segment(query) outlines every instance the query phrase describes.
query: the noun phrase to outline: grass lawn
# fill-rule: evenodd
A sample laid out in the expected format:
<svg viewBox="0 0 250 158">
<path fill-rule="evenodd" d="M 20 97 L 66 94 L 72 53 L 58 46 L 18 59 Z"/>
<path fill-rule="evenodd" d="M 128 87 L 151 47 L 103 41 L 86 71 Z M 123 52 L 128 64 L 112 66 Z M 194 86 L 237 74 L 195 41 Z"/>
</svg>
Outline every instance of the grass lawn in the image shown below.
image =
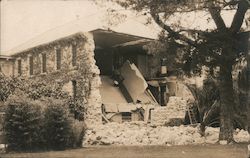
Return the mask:
<svg viewBox="0 0 250 158">
<path fill-rule="evenodd" d="M 33 153 L 9 153 L 0 155 L 1 158 L 13 158 L 11 157 L 23 158 L 67 158 L 71 157 L 76 158 L 74 157 L 93 158 L 247 158 L 247 144 L 237 144 L 233 145 L 210 145 L 176 146 L 110 146 L 92 147 L 76 149 L 61 151 L 53 151 Z"/>
</svg>

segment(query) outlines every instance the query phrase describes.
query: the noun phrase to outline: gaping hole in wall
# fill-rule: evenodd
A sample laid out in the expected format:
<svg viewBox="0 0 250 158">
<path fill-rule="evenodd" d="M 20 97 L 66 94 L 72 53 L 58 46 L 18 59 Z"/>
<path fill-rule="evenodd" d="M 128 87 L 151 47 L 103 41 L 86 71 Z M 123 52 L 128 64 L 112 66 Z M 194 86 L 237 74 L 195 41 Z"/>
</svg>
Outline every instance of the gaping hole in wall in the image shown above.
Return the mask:
<svg viewBox="0 0 250 158">
<path fill-rule="evenodd" d="M 104 31 L 98 30 L 93 32 L 95 44 L 95 55 L 96 65 L 99 67 L 100 71 L 101 84 L 100 91 L 102 102 L 102 112 L 103 122 L 118 122 L 120 123 L 130 121 L 143 121 L 147 123 L 159 124 L 164 125 L 167 117 L 170 118 L 176 118 L 173 111 L 169 110 L 166 106 L 169 99 L 170 101 L 169 108 L 172 109 L 172 102 L 179 99 L 172 98 L 168 99 L 171 96 L 175 95 L 176 87 L 176 80 L 168 77 L 168 69 L 165 64 L 165 62 L 160 62 L 162 58 L 146 54 L 148 53 L 142 47 L 151 40 L 141 37 L 133 36 L 117 33 L 110 31 Z M 181 111 L 185 110 L 180 106 Z M 164 106 L 166 107 L 161 107 L 160 105 Z"/>
<path fill-rule="evenodd" d="M 140 37 L 124 35 L 112 32 L 98 31 L 94 32 L 95 50 L 95 56 L 96 64 L 100 70 L 101 85 L 100 92 L 102 98 L 104 122 L 115 121 L 115 122 L 136 121 L 144 121 L 148 122 L 150 119 L 150 110 L 160 105 L 166 105 L 167 103 L 168 91 L 166 91 L 166 78 L 157 78 L 156 73 L 159 72 L 161 67 L 152 67 L 152 62 L 150 61 L 154 59 L 154 56 L 148 55 L 146 51 L 142 47 L 151 40 Z M 156 91 L 153 95 L 151 91 L 156 88 L 158 90 L 159 86 L 161 91 Z M 156 82 L 157 84 L 153 86 L 148 84 L 148 82 Z"/>
</svg>

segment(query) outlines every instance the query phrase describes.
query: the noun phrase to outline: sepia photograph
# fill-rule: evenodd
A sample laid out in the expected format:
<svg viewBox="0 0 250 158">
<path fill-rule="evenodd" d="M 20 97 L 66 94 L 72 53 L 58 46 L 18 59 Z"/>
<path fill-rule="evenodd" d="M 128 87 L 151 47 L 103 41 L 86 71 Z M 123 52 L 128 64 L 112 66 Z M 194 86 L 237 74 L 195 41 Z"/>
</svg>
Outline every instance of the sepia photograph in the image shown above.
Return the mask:
<svg viewBox="0 0 250 158">
<path fill-rule="evenodd" d="M 250 0 L 0 0 L 0 158 L 250 158 Z"/>
</svg>

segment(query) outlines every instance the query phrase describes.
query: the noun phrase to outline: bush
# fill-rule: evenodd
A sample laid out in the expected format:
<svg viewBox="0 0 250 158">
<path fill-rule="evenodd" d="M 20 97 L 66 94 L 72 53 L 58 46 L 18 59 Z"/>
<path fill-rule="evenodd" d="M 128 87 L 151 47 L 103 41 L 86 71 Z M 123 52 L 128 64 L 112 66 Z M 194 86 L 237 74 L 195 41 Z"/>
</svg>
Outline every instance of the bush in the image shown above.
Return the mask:
<svg viewBox="0 0 250 158">
<path fill-rule="evenodd" d="M 72 141 L 70 139 L 72 135 L 70 122 L 68 109 L 67 109 L 62 101 L 55 99 L 49 99 L 47 108 L 45 109 L 44 126 L 46 145 L 47 143 L 48 148 L 58 150 L 64 149 L 68 147 L 71 147 L 71 143 Z"/>
<path fill-rule="evenodd" d="M 43 97 L 38 100 L 31 99 L 21 91 L 17 90 L 14 95 L 10 95 L 6 103 L 5 128 L 5 133 L 7 140 L 8 150 L 25 151 L 48 149 L 60 150 L 65 148 L 80 147 L 82 142 L 85 130 L 84 123 L 73 118 L 69 116 L 69 112 L 66 100 L 60 100 L 53 98 L 49 98 Z"/>
<path fill-rule="evenodd" d="M 41 147 L 43 143 L 41 128 L 42 126 L 42 116 L 41 109 L 40 105 L 39 105 L 31 100 L 26 96 L 21 94 L 15 94 L 10 96 L 6 104 L 7 105 L 5 119 L 5 135 L 8 146 L 8 150 L 24 150 L 24 151 L 37 149 Z"/>
</svg>

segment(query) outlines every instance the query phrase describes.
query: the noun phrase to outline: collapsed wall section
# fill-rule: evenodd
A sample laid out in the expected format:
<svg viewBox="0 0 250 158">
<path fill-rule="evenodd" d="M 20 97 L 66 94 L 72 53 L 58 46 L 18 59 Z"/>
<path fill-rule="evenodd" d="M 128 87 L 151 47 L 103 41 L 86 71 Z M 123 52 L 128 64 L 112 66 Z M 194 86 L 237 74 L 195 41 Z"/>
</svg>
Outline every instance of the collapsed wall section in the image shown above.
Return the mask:
<svg viewBox="0 0 250 158">
<path fill-rule="evenodd" d="M 180 97 L 173 97 L 173 96 L 169 98 L 169 102 L 168 102 L 167 106 L 161 107 L 155 107 L 154 110 L 151 110 L 151 125 L 156 126 L 166 125 L 168 124 L 175 119 L 184 120 L 185 115 L 187 108 L 187 100 L 184 99 Z"/>
</svg>

